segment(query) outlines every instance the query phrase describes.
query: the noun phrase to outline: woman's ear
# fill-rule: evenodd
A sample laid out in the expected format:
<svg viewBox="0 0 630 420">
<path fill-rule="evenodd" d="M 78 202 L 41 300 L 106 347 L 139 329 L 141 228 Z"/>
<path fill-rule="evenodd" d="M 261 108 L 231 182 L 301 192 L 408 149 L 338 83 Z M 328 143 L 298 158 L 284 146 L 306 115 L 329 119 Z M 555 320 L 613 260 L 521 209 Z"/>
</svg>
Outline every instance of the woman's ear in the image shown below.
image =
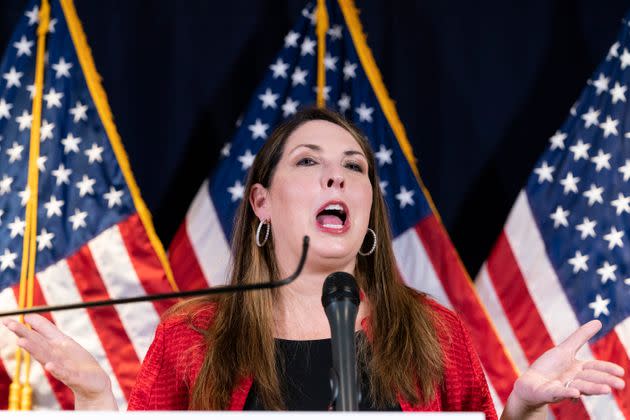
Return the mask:
<svg viewBox="0 0 630 420">
<path fill-rule="evenodd" d="M 269 198 L 269 191 L 259 183 L 255 183 L 252 187 L 250 191 L 249 200 L 253 210 L 257 217 L 261 220 L 271 220 L 271 206 Z"/>
</svg>

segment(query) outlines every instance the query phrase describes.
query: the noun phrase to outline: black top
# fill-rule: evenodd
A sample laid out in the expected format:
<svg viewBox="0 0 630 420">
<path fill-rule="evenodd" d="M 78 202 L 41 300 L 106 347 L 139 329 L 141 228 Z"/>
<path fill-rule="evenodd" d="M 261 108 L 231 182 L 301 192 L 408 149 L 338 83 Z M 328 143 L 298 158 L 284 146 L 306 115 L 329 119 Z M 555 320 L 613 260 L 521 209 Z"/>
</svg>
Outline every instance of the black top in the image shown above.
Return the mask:
<svg viewBox="0 0 630 420">
<path fill-rule="evenodd" d="M 315 411 L 329 410 L 331 405 L 330 371 L 332 367 L 331 339 L 307 340 L 299 341 L 279 339 L 275 339 L 276 349 L 276 362 L 280 372 L 284 372 L 281 381 L 282 392 L 285 397 L 285 405 L 288 410 Z M 362 397 L 359 404 L 359 410 L 375 410 L 369 395 L 369 386 L 364 368 L 359 364 L 359 371 Z M 259 401 L 256 382 L 254 382 L 245 403 L 244 410 L 264 410 L 263 403 Z M 401 411 L 400 405 L 396 404 L 395 406 L 383 408 L 384 410 L 395 411 Z"/>
</svg>

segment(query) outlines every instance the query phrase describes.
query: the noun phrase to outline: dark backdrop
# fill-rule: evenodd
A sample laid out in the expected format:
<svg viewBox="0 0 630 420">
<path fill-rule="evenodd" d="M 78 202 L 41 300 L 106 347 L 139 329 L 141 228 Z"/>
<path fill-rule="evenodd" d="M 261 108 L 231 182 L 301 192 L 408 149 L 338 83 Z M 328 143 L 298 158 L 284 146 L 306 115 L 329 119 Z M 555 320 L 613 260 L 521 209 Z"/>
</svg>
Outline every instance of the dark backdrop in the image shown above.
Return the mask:
<svg viewBox="0 0 630 420">
<path fill-rule="evenodd" d="M 627 8 L 629 0 L 534 0 L 515 2 L 500 0 L 396 1 L 356 0 L 370 45 L 414 147 L 422 177 L 434 199 L 447 228 L 470 273 L 474 275 L 492 247 L 517 194 L 554 131 L 559 128 L 585 82 L 613 42 Z M 200 0 L 74 0 L 98 68 L 142 194 L 153 214 L 157 230 L 165 245 L 169 243 L 197 189 L 217 159 L 218 150 L 230 136 L 236 120 L 305 3 L 301 1 L 255 0 L 204 1 Z M 17 18 L 23 13 L 26 0 L 0 0 L 0 51 L 4 51 Z"/>
</svg>

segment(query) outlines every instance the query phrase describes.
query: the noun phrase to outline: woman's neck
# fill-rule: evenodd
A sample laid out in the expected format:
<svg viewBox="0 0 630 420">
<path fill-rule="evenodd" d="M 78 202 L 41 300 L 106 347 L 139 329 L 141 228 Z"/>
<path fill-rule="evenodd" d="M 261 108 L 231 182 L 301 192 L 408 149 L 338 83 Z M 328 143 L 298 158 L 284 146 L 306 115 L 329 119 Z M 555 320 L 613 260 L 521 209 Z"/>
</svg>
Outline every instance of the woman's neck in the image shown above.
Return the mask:
<svg viewBox="0 0 630 420">
<path fill-rule="evenodd" d="M 295 340 L 302 340 L 330 338 L 331 334 L 329 324 L 321 302 L 322 289 L 326 274 L 322 273 L 303 273 L 296 281 L 278 290 L 278 297 L 274 303 L 274 322 L 275 326 L 274 337 Z M 355 330 L 359 330 L 361 326 L 361 320 L 368 315 L 367 303 L 363 302 L 359 306 Z"/>
</svg>

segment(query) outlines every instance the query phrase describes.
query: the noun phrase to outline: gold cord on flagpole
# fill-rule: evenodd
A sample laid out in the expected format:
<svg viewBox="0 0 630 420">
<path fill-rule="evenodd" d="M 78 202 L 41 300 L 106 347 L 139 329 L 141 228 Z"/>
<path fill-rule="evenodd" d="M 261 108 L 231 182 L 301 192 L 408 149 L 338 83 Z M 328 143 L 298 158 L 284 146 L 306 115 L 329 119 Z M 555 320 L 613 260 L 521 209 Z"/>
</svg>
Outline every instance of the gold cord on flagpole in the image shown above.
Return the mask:
<svg viewBox="0 0 630 420">
<path fill-rule="evenodd" d="M 317 106 L 322 109 L 326 106 L 325 102 L 324 91 L 326 84 L 325 65 L 326 43 L 326 36 L 329 26 L 329 19 L 326 7 L 326 0 L 318 0 L 316 15 L 317 28 L 316 26 L 318 51 L 317 62 Z"/>
<path fill-rule="evenodd" d="M 44 75 L 45 42 L 50 18 L 50 6 L 48 0 L 42 0 L 37 33 L 37 47 L 34 85 L 35 89 L 32 107 L 32 122 L 29 149 L 28 180 L 27 188 L 28 194 L 25 216 L 25 228 L 20 278 L 19 307 L 29 307 L 33 305 L 35 267 L 37 250 L 36 245 L 38 194 L 38 178 L 39 174 L 37 163 L 40 151 L 40 133 Z M 16 366 L 13 381 L 10 387 L 9 410 L 30 410 L 32 406 L 32 388 L 29 381 L 31 360 L 30 354 L 18 348 L 16 352 Z M 24 355 L 25 374 L 23 385 L 21 381 L 21 373 L 22 355 Z M 20 316 L 19 322 L 24 323 L 24 317 Z"/>
</svg>

